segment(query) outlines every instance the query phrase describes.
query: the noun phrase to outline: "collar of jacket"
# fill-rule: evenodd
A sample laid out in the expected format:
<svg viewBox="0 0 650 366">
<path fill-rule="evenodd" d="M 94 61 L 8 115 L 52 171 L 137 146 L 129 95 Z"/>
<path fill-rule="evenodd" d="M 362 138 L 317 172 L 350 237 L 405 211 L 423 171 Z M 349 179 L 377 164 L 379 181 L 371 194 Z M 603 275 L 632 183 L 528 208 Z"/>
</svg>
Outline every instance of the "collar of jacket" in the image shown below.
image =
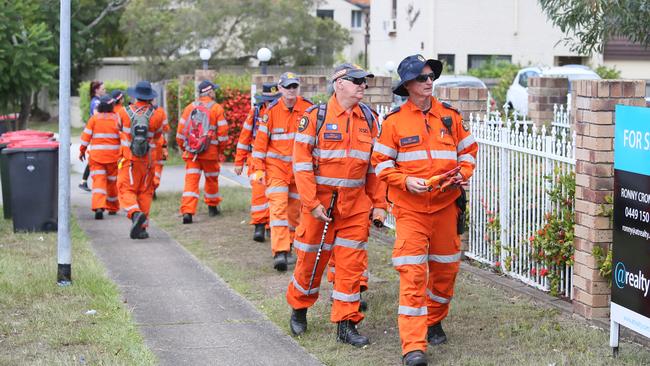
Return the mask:
<svg viewBox="0 0 650 366">
<path fill-rule="evenodd" d="M 329 102 L 328 103 L 331 109 L 329 110 L 333 113 L 338 117 L 343 114 L 348 112 L 341 106 L 336 98 L 336 94 L 333 94 L 330 98 Z M 358 117 L 362 117 L 362 113 L 358 104 L 352 108 L 352 113 Z"/>
<path fill-rule="evenodd" d="M 431 108 L 427 114 L 434 117 L 440 117 L 440 109 L 442 105 L 435 97 L 431 96 Z M 401 108 L 406 109 L 411 112 L 416 112 L 422 114 L 420 108 L 413 103 L 410 98 L 406 102 Z"/>
</svg>

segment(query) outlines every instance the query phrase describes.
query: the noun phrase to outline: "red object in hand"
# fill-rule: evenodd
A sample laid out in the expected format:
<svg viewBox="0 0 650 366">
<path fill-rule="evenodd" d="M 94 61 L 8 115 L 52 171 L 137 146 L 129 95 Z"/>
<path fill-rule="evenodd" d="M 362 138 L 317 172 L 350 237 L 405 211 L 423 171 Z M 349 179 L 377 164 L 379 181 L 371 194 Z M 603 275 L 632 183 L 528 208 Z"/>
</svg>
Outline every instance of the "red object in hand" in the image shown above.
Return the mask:
<svg viewBox="0 0 650 366">
<path fill-rule="evenodd" d="M 435 183 L 436 184 L 443 184 L 444 180 L 450 177 L 454 177 L 460 170 L 461 168 L 462 167 L 458 166 L 457 167 L 442 174 L 434 176 L 426 180 L 426 184 L 430 189 L 434 188 Z"/>
</svg>

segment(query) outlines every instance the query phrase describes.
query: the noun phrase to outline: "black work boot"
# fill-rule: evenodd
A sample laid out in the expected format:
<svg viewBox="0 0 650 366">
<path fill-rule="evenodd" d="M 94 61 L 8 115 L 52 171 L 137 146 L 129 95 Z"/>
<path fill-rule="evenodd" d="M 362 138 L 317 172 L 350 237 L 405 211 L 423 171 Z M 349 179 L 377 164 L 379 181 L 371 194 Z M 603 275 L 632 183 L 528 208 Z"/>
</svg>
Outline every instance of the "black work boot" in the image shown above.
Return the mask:
<svg viewBox="0 0 650 366">
<path fill-rule="evenodd" d="M 103 218 L 103 209 L 99 209 L 95 210 L 95 220 L 102 220 Z"/>
<path fill-rule="evenodd" d="M 290 328 L 293 335 L 298 336 L 304 333 L 307 329 L 307 308 L 302 309 L 292 309 L 292 312 L 290 320 Z"/>
<path fill-rule="evenodd" d="M 253 239 L 254 241 L 259 242 L 264 242 L 265 240 L 265 224 L 255 224 Z"/>
<path fill-rule="evenodd" d="M 356 324 L 349 320 L 345 320 L 337 323 L 337 341 L 344 343 L 350 344 L 356 347 L 361 347 L 370 343 L 368 337 L 359 334 L 356 328 Z"/>
<path fill-rule="evenodd" d="M 274 257 L 274 269 L 275 269 L 280 272 L 283 272 L 287 270 L 287 253 L 285 252 L 278 252 Z"/>
<path fill-rule="evenodd" d="M 193 222 L 192 219 L 192 214 L 186 213 L 184 215 L 183 213 L 182 222 L 184 224 L 191 224 Z"/>
<path fill-rule="evenodd" d="M 218 206 L 208 206 L 208 213 L 209 217 L 214 217 L 220 214 L 220 210 Z"/>
<path fill-rule="evenodd" d="M 138 239 L 140 235 L 140 233 L 144 230 L 143 225 L 146 221 L 146 215 L 143 213 L 138 211 L 134 213 L 133 214 L 131 218 L 132 222 L 132 226 L 130 232 L 130 238 L 133 239 Z"/>
<path fill-rule="evenodd" d="M 147 229 L 143 229 L 140 233 L 138 237 L 138 239 L 148 239 L 149 237 L 149 235 L 147 231 L 145 230 Z"/>
<path fill-rule="evenodd" d="M 270 228 L 267 228 L 266 231 L 266 236 L 270 241 L 271 237 L 271 232 Z"/>
<path fill-rule="evenodd" d="M 410 352 L 403 356 L 403 366 L 427 366 L 428 364 L 427 358 L 424 352 L 419 350 L 415 350 Z"/>
<path fill-rule="evenodd" d="M 439 345 L 447 341 L 447 337 L 442 327 L 441 322 L 440 322 L 428 327 L 427 338 L 428 343 L 432 345 Z"/>
<path fill-rule="evenodd" d="M 359 307 L 359 311 L 362 312 L 364 312 L 368 310 L 368 305 L 366 300 L 360 299 Z"/>
</svg>

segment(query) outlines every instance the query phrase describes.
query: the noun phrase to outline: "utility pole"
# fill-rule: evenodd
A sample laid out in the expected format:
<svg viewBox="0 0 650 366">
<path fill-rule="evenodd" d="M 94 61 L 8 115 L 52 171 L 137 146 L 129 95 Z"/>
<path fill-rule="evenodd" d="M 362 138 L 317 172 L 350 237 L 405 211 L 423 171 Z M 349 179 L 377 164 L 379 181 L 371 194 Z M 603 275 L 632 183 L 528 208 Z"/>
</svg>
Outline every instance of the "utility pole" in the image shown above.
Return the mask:
<svg viewBox="0 0 650 366">
<path fill-rule="evenodd" d="M 71 45 L 70 36 L 70 23 L 71 0 L 60 0 L 60 46 L 59 69 L 59 144 L 58 167 L 58 211 L 57 254 L 58 259 L 57 282 L 59 286 L 68 286 L 72 284 L 71 269 L 71 262 L 72 258 L 70 234 L 70 176 L 69 172 L 70 162 L 70 78 L 71 62 L 70 49 Z"/>
</svg>

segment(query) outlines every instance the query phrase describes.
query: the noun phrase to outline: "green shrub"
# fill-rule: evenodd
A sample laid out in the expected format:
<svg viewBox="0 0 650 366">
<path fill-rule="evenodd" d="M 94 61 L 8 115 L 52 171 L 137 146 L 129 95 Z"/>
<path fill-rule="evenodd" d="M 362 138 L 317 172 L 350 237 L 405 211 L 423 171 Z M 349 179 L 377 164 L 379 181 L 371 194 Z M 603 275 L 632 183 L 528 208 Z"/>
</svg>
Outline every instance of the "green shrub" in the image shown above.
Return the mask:
<svg viewBox="0 0 650 366">
<path fill-rule="evenodd" d="M 611 67 L 611 68 L 604 65 L 602 65 L 597 67 L 594 71 L 603 79 L 619 79 L 621 76 L 621 71 L 617 69 L 616 68 L 615 66 Z"/>
<path fill-rule="evenodd" d="M 80 98 L 80 102 L 81 116 L 84 122 L 89 118 L 89 110 L 90 100 L 89 93 L 90 81 L 85 81 L 80 83 L 78 90 Z M 128 86 L 128 82 L 117 80 L 111 80 L 103 82 L 107 93 L 111 93 L 113 91 L 118 89 L 124 91 L 124 104 L 128 103 L 128 95 L 126 95 L 126 90 Z"/>
<path fill-rule="evenodd" d="M 501 61 L 495 61 L 494 58 L 489 58 L 480 68 L 476 68 L 468 70 L 468 74 L 480 78 L 501 78 L 505 74 L 513 70 L 518 70 L 522 67 L 519 65 L 513 64 L 509 62 Z"/>
<path fill-rule="evenodd" d="M 326 103 L 329 99 L 330 97 L 331 96 L 325 93 L 319 93 L 321 94 L 316 94 L 311 97 L 310 99 L 312 102 L 316 104 L 321 103 Z"/>
</svg>

